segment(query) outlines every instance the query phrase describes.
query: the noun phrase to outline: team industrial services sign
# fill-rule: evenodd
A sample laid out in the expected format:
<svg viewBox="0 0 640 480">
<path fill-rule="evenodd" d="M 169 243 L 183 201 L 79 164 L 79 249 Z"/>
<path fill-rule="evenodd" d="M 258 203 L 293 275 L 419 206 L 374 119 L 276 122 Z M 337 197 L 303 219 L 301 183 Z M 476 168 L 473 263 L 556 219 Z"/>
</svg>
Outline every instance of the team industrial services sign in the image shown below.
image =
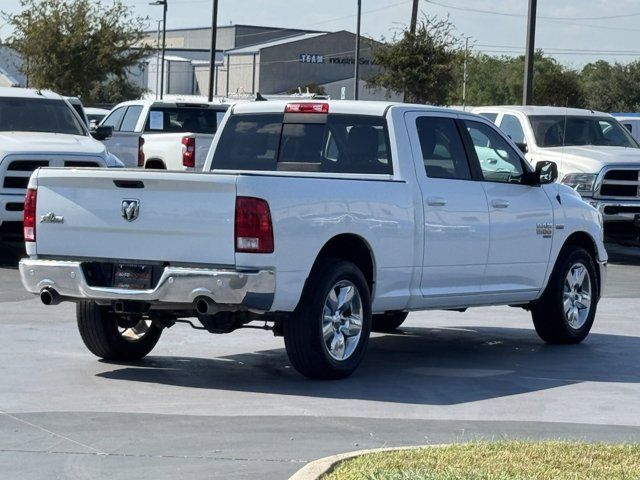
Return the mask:
<svg viewBox="0 0 640 480">
<path fill-rule="evenodd" d="M 352 56 L 331 56 L 320 54 L 301 53 L 299 56 L 299 63 L 324 64 L 355 64 L 355 58 Z M 375 65 L 375 61 L 362 57 L 358 60 L 360 65 Z"/>
</svg>

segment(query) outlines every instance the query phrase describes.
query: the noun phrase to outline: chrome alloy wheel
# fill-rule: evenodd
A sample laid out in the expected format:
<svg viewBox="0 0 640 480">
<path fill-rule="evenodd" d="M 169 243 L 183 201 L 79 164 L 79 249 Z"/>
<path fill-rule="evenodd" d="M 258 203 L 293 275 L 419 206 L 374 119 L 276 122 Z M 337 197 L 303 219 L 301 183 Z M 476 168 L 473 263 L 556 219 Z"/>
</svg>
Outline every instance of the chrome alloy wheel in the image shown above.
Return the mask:
<svg viewBox="0 0 640 480">
<path fill-rule="evenodd" d="M 148 319 L 142 319 L 134 325 L 130 327 L 126 328 L 118 326 L 118 331 L 121 337 L 125 340 L 131 342 L 136 342 L 140 340 L 144 337 L 151 327 L 152 321 Z"/>
<path fill-rule="evenodd" d="M 325 300 L 322 321 L 322 327 L 324 344 L 327 351 L 334 360 L 341 361 L 347 360 L 354 352 L 360 341 L 363 324 L 363 308 L 360 293 L 353 283 L 347 280 L 341 280 L 331 288 Z"/>
<path fill-rule="evenodd" d="M 569 270 L 565 278 L 563 285 L 563 309 L 567 320 L 570 327 L 576 330 L 580 329 L 585 323 L 590 313 L 592 298 L 592 291 L 590 275 L 586 267 L 581 263 L 575 263 Z"/>
</svg>

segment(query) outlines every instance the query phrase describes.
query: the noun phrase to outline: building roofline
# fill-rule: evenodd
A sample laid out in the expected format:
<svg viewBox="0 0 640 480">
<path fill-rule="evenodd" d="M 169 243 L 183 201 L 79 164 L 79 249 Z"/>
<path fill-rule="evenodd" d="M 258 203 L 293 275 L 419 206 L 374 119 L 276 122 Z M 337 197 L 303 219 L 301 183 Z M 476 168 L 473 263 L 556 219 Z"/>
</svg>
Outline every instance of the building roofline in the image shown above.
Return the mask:
<svg viewBox="0 0 640 480">
<path fill-rule="evenodd" d="M 320 30 L 300 29 L 301 28 L 277 27 L 260 25 L 238 24 L 233 24 L 231 25 L 220 25 L 216 28 L 221 29 L 226 29 L 238 27 L 242 27 L 257 28 L 267 29 L 273 31 L 284 31 L 282 30 L 314 33 L 321 33 L 325 32 Z M 204 27 L 178 28 L 166 29 L 166 33 L 174 32 L 178 32 L 198 30 L 211 30 L 211 26 L 202 26 Z M 152 30 L 146 30 L 142 33 L 157 33 L 157 29 Z"/>
</svg>

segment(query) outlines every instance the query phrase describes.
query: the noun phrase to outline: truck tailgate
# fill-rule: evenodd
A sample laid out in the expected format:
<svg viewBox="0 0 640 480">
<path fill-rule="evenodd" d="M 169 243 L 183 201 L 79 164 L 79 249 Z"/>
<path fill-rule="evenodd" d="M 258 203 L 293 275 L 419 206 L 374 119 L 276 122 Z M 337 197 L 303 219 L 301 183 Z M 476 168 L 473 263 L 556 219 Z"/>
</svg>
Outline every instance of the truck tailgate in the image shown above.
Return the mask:
<svg viewBox="0 0 640 480">
<path fill-rule="evenodd" d="M 235 264 L 234 241 L 234 219 L 236 188 L 236 176 L 230 175 L 200 174 L 146 170 L 52 169 L 39 169 L 37 173 L 36 247 L 38 256 L 103 258 L 195 264 L 230 265 Z M 45 215 L 56 216 L 56 220 L 43 223 L 40 218 Z M 136 217 L 135 204 L 140 206 Z M 129 216 L 124 210 L 129 206 Z"/>
</svg>

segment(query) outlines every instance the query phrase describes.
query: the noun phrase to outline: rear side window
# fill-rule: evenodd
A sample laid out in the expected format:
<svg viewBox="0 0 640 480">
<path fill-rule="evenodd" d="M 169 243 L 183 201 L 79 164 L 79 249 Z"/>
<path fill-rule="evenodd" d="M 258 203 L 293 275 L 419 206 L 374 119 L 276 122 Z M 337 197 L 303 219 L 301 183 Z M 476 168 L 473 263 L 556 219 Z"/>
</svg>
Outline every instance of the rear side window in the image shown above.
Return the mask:
<svg viewBox="0 0 640 480">
<path fill-rule="evenodd" d="M 467 158 L 462 141 L 454 120 L 450 118 L 424 116 L 417 119 L 416 124 L 426 173 L 429 178 L 459 179 L 466 180 L 472 179 Z"/>
<path fill-rule="evenodd" d="M 193 107 L 152 107 L 149 112 L 144 131 L 150 133 L 183 133 L 187 132 L 192 133 L 212 134 L 216 132 L 219 120 L 224 116 L 224 111 L 217 110 L 209 108 Z"/>
<path fill-rule="evenodd" d="M 232 115 L 227 122 L 214 154 L 212 169 L 324 172 L 341 173 L 392 174 L 392 167 L 387 130 L 383 117 L 348 115 L 300 115 L 305 120 L 297 121 L 296 115 L 269 114 Z"/>
<path fill-rule="evenodd" d="M 142 106 L 132 106 L 128 107 L 121 124 L 119 130 L 125 132 L 134 132 L 140 115 L 142 111 Z"/>
</svg>

